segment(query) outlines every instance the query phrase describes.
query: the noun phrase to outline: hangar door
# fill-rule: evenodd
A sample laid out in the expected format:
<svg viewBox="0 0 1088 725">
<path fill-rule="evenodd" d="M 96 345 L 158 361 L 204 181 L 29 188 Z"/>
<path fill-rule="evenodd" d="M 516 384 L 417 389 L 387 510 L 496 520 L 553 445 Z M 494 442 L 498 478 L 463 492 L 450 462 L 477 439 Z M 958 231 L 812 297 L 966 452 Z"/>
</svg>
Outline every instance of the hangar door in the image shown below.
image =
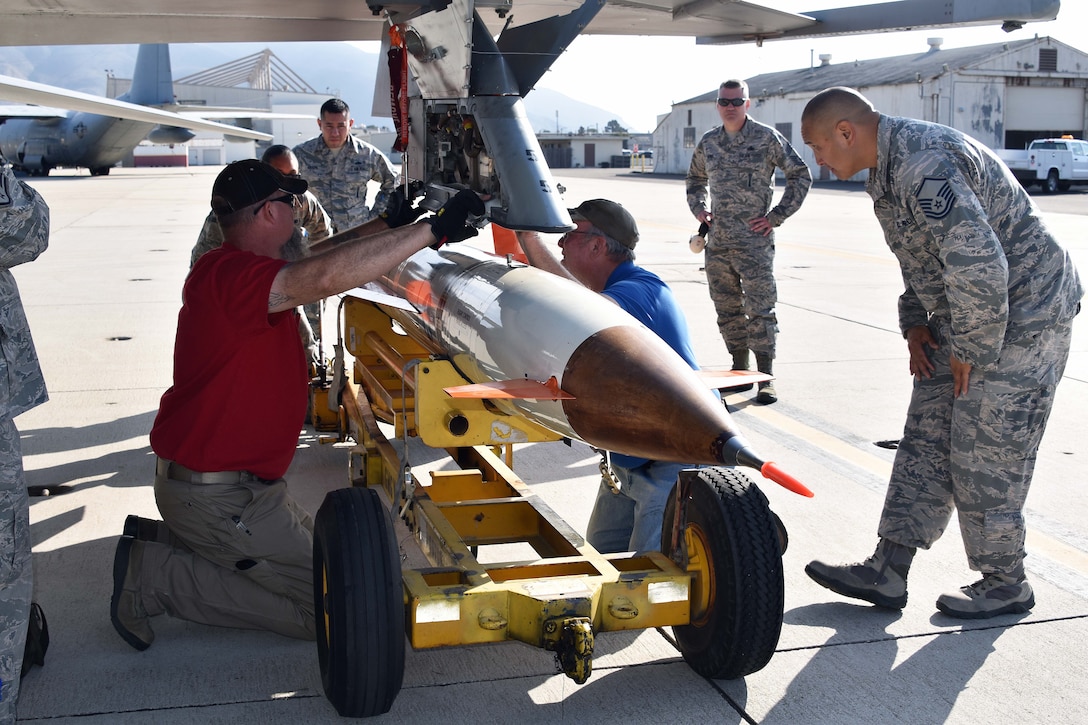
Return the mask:
<svg viewBox="0 0 1088 725">
<path fill-rule="evenodd" d="M 1031 139 L 1062 135 L 1067 133 L 1081 139 L 1085 128 L 1085 88 L 1061 88 L 1018 86 L 1006 86 L 1004 119 L 1006 148 L 1024 148 Z"/>
</svg>

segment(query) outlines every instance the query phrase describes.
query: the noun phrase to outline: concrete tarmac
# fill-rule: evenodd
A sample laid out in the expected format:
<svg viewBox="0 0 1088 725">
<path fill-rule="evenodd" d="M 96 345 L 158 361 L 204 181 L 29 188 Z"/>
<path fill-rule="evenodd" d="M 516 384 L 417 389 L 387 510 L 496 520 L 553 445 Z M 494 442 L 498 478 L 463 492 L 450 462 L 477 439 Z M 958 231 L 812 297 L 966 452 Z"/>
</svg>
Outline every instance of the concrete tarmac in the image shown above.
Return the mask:
<svg viewBox="0 0 1088 725">
<path fill-rule="evenodd" d="M 552 654 L 517 643 L 408 652 L 404 685 L 390 713 L 373 722 L 422 723 L 1058 723 L 1078 721 L 1088 707 L 1088 672 L 1083 666 L 1083 643 L 1088 640 L 1088 541 L 1084 414 L 1088 400 L 1088 315 L 1076 321 L 1073 353 L 1041 448 L 1028 506 L 1028 570 L 1038 604 L 1030 614 L 967 623 L 936 613 L 936 596 L 973 581 L 955 523 L 930 551 L 919 553 L 910 575 L 910 599 L 903 612 L 890 612 L 836 596 L 807 579 L 802 569 L 813 557 L 834 562 L 858 561 L 871 554 L 895 441 L 901 433 L 911 381 L 895 311 L 902 280 L 860 185 L 817 185 L 800 211 L 777 231 L 780 338 L 776 368 L 779 404 L 756 406 L 753 392 L 729 394 L 726 403 L 754 447 L 814 489 L 815 499 L 803 499 L 763 479 L 760 486 L 787 527 L 785 621 L 777 652 L 764 669 L 736 682 L 705 680 L 686 666 L 666 629 L 598 636 L 591 679 L 582 687 L 556 671 Z M 29 484 L 49 491 L 31 500 L 36 599 L 45 609 L 52 639 L 45 665 L 24 678 L 19 723 L 135 723 L 321 723 L 341 721 L 323 695 L 315 645 L 268 633 L 214 628 L 163 617 L 153 619 L 156 642 L 138 653 L 117 636 L 109 620 L 112 556 L 126 514 L 158 517 L 152 491 L 153 459 L 147 439 L 160 396 L 171 383 L 172 349 L 181 288 L 217 168 L 116 170 L 108 178 L 61 172 L 29 182 L 48 200 L 52 214 L 51 247 L 36 262 L 15 269 L 52 400 L 18 418 Z M 590 197 L 611 197 L 633 211 L 640 224 L 639 262 L 669 281 L 685 308 L 701 365 L 726 369 L 731 362 L 716 328 L 699 256 L 686 245 L 696 226 L 685 206 L 683 180 L 593 168 L 556 172 L 571 207 Z M 584 532 L 598 481 L 596 458 L 585 444 L 519 445 L 513 469 L 572 526 Z M 345 447 L 320 444 L 312 430 L 304 429 L 288 479 L 296 499 L 315 511 L 327 491 L 348 485 Z M 1088 193 L 1036 197 L 1053 228 L 1088 275 Z"/>
</svg>

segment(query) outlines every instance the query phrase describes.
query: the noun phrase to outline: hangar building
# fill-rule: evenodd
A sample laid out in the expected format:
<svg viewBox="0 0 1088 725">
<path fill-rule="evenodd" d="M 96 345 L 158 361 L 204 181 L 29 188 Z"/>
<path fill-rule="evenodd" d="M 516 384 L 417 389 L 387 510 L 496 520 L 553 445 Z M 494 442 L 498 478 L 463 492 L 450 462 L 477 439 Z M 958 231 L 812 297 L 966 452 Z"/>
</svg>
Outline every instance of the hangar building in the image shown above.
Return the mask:
<svg viewBox="0 0 1088 725">
<path fill-rule="evenodd" d="M 809 68 L 763 74 L 747 79 L 752 101 L 749 113 L 753 119 L 778 129 L 795 147 L 809 165 L 815 179 L 830 179 L 829 171 L 818 168 L 813 155 L 800 138 L 800 117 L 805 104 L 817 92 L 830 86 L 848 86 L 859 90 L 883 113 L 938 122 L 975 137 L 991 148 L 1024 148 L 1031 139 L 1068 134 L 1084 139 L 1088 133 L 1088 54 L 1049 37 L 955 49 L 942 49 L 940 38 L 931 38 L 926 53 L 836 64 L 826 55 L 819 56 L 820 64 Z M 686 174 L 696 143 L 706 131 L 721 124 L 715 108 L 717 86 L 712 91 L 676 104 L 654 132 L 655 173 Z M 853 179 L 862 180 L 868 175 L 866 170 Z"/>
</svg>

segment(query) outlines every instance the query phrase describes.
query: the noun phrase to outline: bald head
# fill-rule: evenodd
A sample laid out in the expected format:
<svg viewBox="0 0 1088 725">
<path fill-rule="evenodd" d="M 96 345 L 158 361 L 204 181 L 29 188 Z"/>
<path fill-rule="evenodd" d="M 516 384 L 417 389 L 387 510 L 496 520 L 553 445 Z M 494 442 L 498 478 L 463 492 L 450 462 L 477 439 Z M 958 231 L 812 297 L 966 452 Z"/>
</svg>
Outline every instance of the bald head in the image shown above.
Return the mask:
<svg viewBox="0 0 1088 725">
<path fill-rule="evenodd" d="M 805 107 L 801 120 L 801 132 L 803 140 L 813 151 L 819 164 L 828 168 L 843 180 L 849 178 L 863 169 L 875 167 L 877 156 L 877 131 L 880 115 L 874 108 L 870 101 L 854 89 L 843 87 L 832 87 L 819 92 Z"/>
<path fill-rule="evenodd" d="M 282 144 L 278 144 L 269 147 L 262 156 L 262 161 L 272 166 L 286 176 L 299 176 L 299 171 L 298 162 L 296 156 L 290 148 Z"/>
<path fill-rule="evenodd" d="M 826 124 L 833 124 L 842 119 L 848 119 L 856 123 L 866 120 L 869 116 L 878 115 L 871 102 L 854 89 L 843 87 L 831 87 L 820 92 L 809 101 L 803 111 L 801 121 L 803 125 L 808 124 L 816 128 L 822 127 Z"/>
</svg>

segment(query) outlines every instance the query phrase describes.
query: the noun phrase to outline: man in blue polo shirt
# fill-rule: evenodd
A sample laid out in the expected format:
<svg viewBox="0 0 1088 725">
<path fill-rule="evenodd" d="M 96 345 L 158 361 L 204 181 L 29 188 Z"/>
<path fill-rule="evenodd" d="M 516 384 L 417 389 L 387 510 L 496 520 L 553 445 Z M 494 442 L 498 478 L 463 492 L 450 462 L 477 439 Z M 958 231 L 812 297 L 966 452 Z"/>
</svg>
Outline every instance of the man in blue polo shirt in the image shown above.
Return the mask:
<svg viewBox="0 0 1088 725">
<path fill-rule="evenodd" d="M 690 341 L 686 320 L 670 288 L 655 274 L 634 264 L 634 249 L 640 237 L 635 220 L 620 204 L 604 199 L 587 200 L 569 213 L 577 228 L 560 238 L 561 260 L 554 256 L 536 232 L 518 232 L 518 239 L 531 265 L 578 282 L 610 299 L 662 338 L 694 369 L 698 369 Z M 663 513 L 668 496 L 680 470 L 695 467 L 687 464 L 649 460 L 605 451 L 602 469 L 602 481 L 587 530 L 587 541 L 602 553 L 660 550 Z"/>
</svg>

